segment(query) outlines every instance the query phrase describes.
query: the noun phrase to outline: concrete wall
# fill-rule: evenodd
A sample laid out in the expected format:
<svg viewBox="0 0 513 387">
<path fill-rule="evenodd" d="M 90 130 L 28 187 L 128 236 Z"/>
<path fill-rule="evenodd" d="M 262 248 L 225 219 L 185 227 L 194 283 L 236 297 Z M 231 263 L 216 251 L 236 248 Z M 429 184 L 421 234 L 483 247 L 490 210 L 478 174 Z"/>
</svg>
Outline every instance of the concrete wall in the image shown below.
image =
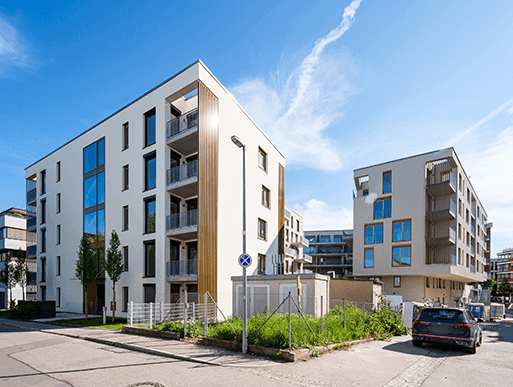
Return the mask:
<svg viewBox="0 0 513 387">
<path fill-rule="evenodd" d="M 330 306 L 338 305 L 341 300 L 360 302 L 372 303 L 373 305 L 377 305 L 383 292 L 383 284 L 380 282 L 376 282 L 372 280 L 360 280 L 338 279 L 332 279 L 330 282 Z"/>
</svg>

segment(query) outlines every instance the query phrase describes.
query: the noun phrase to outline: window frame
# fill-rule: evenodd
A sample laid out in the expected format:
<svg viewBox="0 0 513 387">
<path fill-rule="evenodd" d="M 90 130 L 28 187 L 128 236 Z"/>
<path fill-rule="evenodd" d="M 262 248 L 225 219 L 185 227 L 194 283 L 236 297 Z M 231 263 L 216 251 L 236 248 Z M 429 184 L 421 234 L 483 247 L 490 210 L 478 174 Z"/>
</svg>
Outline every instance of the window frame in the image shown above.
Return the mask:
<svg viewBox="0 0 513 387">
<path fill-rule="evenodd" d="M 397 246 L 392 246 L 392 254 L 391 258 L 392 262 L 391 263 L 392 267 L 410 267 L 412 266 L 411 261 L 412 260 L 411 253 L 411 245 L 395 245 Z M 410 249 L 409 250 L 409 257 L 410 263 L 408 264 L 402 262 L 402 250 L 406 248 Z M 399 258 L 399 262 L 396 266 L 394 263 L 394 251 L 395 249 L 399 249 L 399 254 L 400 252 Z"/>
<path fill-rule="evenodd" d="M 144 148 L 148 147 L 155 144 L 156 142 L 156 107 L 153 107 L 153 108 L 144 113 Z M 150 138 L 149 134 L 151 129 L 155 132 L 153 133 L 154 141 L 150 143 Z M 150 128 L 149 121 L 150 117 L 154 117 L 154 121 L 153 128 Z"/>
<path fill-rule="evenodd" d="M 42 170 L 40 173 L 41 182 L 40 187 L 40 195 L 42 195 L 46 194 L 46 170 Z"/>
<path fill-rule="evenodd" d="M 56 227 L 56 245 L 60 245 L 61 243 L 61 226 L 59 223 Z"/>
<path fill-rule="evenodd" d="M 61 180 L 61 162 L 59 161 L 57 162 L 56 163 L 56 182 L 60 182 Z"/>
<path fill-rule="evenodd" d="M 258 218 L 257 227 L 257 233 L 258 239 L 262 240 L 267 241 L 267 221 L 264 220 L 260 218 Z M 263 235 L 261 232 L 261 225 L 263 225 Z"/>
<path fill-rule="evenodd" d="M 56 289 L 56 308 L 60 308 L 61 306 L 61 289 L 62 288 L 58 287 Z"/>
<path fill-rule="evenodd" d="M 392 222 L 392 242 L 408 242 L 412 240 L 412 220 L 410 219 L 404 219 L 400 220 L 396 220 Z M 397 224 L 401 224 L 401 238 L 403 239 L 394 239 L 395 237 L 394 226 Z M 409 222 L 409 239 L 404 239 L 404 223 L 407 223 L 405 222 Z"/>
<path fill-rule="evenodd" d="M 40 230 L 41 234 L 41 253 L 46 253 L 46 228 L 43 228 Z"/>
<path fill-rule="evenodd" d="M 267 152 L 266 152 L 260 147 L 258 147 L 258 166 L 263 170 L 267 172 L 268 168 L 267 156 L 268 156 Z"/>
<path fill-rule="evenodd" d="M 393 287 L 396 288 L 400 288 L 401 286 L 401 276 L 394 276 L 393 279 Z M 398 280 L 399 284 L 397 286 L 396 283 L 397 283 L 396 280 Z"/>
<path fill-rule="evenodd" d="M 374 201 L 373 206 L 373 216 L 374 220 L 381 219 L 386 219 L 391 218 L 392 210 L 392 200 L 391 195 L 387 197 L 381 198 Z M 382 210 L 382 216 L 380 217 L 376 217 L 376 204 L 378 203 L 382 203 L 382 207 L 381 212 Z M 388 200 L 390 204 L 390 211 L 389 216 L 385 216 L 385 204 Z"/>
<path fill-rule="evenodd" d="M 56 214 L 62 213 L 61 212 L 61 193 L 57 193 L 56 196 Z"/>
<path fill-rule="evenodd" d="M 382 175 L 382 192 L 383 194 L 387 194 L 392 193 L 392 171 L 390 170 L 386 171 L 384 171 Z M 385 189 L 385 176 L 390 176 L 388 184 L 389 185 L 389 189 L 387 192 Z"/>
<path fill-rule="evenodd" d="M 364 249 L 364 253 L 363 268 L 365 269 L 370 268 L 374 268 L 374 248 L 366 248 Z M 372 264 L 371 266 L 367 266 L 367 252 L 371 252 L 372 254 Z"/>
<path fill-rule="evenodd" d="M 381 223 L 365 224 L 364 227 L 364 244 L 379 244 L 384 243 L 384 226 L 382 221 Z M 377 242 L 376 239 L 376 228 L 377 226 L 381 226 L 381 242 Z M 372 228 L 372 242 L 367 242 L 367 228 Z"/>
<path fill-rule="evenodd" d="M 122 191 L 130 190 L 129 189 L 129 164 L 127 164 L 122 167 L 123 171 L 122 172 Z"/>
<path fill-rule="evenodd" d="M 129 205 L 126 205 L 122 207 L 122 231 L 126 231 L 129 230 Z"/>
<path fill-rule="evenodd" d="M 266 208 L 270 209 L 270 200 L 271 198 L 269 189 L 263 185 L 262 186 L 262 206 L 266 207 Z"/>
<path fill-rule="evenodd" d="M 153 151 L 144 155 L 143 154 L 144 166 L 143 164 L 144 172 L 144 191 L 148 191 L 156 188 L 157 186 L 157 164 L 156 151 Z M 149 181 L 149 162 L 154 159 L 155 165 L 154 182 L 154 186 L 150 188 Z"/>
<path fill-rule="evenodd" d="M 46 198 L 40 200 L 41 208 L 41 219 L 40 224 L 45 224 L 46 222 L 46 211 L 47 213 L 46 204 Z"/>
<path fill-rule="evenodd" d="M 61 274 L 61 256 L 56 256 L 56 276 L 60 276 Z"/>
<path fill-rule="evenodd" d="M 156 206 L 156 196 L 154 195 L 150 196 L 143 199 L 144 203 L 144 233 L 142 234 L 152 234 L 156 232 L 156 215 L 157 211 Z M 150 231 L 149 226 L 149 214 L 148 210 L 149 210 L 150 203 L 154 203 L 154 207 L 155 225 L 154 224 L 155 229 L 152 231 Z"/>
<path fill-rule="evenodd" d="M 129 121 L 128 121 L 124 123 L 122 125 L 122 151 L 129 149 Z"/>
<path fill-rule="evenodd" d="M 155 278 L 156 276 L 156 256 L 157 258 L 156 249 L 156 241 L 154 240 L 143 241 L 144 247 L 144 278 Z M 149 246 L 153 246 L 154 248 L 153 269 L 153 273 L 151 273 L 151 261 L 149 261 L 148 252 Z"/>
<path fill-rule="evenodd" d="M 266 273 L 266 255 L 264 254 L 258 254 L 257 268 L 258 270 L 257 274 L 261 275 L 265 275 Z M 263 263 L 263 271 L 262 268 L 262 261 Z"/>
<path fill-rule="evenodd" d="M 122 289 L 122 312 L 126 312 L 128 311 L 128 307 L 129 301 L 128 302 L 129 296 L 129 287 L 127 286 L 123 286 Z"/>
<path fill-rule="evenodd" d="M 129 246 L 123 246 L 122 250 L 123 252 L 123 272 L 128 272 L 129 270 Z"/>
</svg>

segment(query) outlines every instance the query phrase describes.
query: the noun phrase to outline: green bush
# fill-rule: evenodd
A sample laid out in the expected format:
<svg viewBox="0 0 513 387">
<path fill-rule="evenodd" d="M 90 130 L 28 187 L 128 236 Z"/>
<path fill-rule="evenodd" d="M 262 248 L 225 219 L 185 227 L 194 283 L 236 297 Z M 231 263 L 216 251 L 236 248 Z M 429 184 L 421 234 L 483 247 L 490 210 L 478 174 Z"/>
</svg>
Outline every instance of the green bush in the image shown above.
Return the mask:
<svg viewBox="0 0 513 387">
<path fill-rule="evenodd" d="M 11 308 L 12 316 L 12 317 L 23 318 L 29 318 L 27 319 L 34 318 L 37 314 L 37 310 L 35 302 L 19 302 L 12 310 Z"/>
</svg>

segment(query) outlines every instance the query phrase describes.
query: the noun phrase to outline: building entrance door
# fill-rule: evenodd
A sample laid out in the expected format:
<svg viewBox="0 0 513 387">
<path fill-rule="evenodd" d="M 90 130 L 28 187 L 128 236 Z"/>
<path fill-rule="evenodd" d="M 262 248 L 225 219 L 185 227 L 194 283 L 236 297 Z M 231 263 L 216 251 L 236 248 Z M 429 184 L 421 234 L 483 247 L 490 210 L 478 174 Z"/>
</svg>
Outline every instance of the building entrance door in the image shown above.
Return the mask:
<svg viewBox="0 0 513 387">
<path fill-rule="evenodd" d="M 103 312 L 102 308 L 105 306 L 105 284 L 97 284 L 97 314 L 101 315 Z"/>
</svg>

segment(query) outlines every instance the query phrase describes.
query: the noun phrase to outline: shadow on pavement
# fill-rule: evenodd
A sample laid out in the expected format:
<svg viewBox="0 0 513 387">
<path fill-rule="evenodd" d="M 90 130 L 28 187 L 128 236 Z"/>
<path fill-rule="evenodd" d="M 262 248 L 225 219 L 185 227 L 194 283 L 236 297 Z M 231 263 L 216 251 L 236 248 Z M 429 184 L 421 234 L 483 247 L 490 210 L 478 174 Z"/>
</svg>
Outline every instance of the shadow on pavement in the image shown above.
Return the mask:
<svg viewBox="0 0 513 387">
<path fill-rule="evenodd" d="M 398 352 L 411 355 L 422 356 L 430 356 L 430 352 L 435 349 L 445 351 L 452 356 L 466 356 L 471 355 L 467 353 L 465 348 L 461 347 L 442 344 L 423 344 L 422 347 L 414 347 L 411 340 L 407 340 L 409 341 L 394 343 L 383 347 L 383 349 L 391 351 Z"/>
</svg>

